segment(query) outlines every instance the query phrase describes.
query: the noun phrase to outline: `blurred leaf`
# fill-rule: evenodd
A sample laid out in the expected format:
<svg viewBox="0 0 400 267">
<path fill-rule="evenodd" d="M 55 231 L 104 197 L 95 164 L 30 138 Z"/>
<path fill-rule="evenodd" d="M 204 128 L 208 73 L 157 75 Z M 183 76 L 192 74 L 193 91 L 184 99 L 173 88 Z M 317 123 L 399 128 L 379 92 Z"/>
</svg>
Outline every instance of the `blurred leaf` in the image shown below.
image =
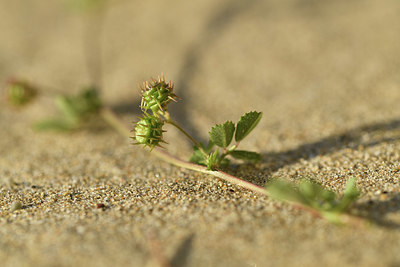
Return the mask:
<svg viewBox="0 0 400 267">
<path fill-rule="evenodd" d="M 77 124 L 75 124 L 69 121 L 64 120 L 61 118 L 59 119 L 55 119 L 42 121 L 38 122 L 35 124 L 33 126 L 34 129 L 40 131 L 50 130 L 57 131 L 69 131 L 77 128 Z"/>
<path fill-rule="evenodd" d="M 56 104 L 60 111 L 67 117 L 74 120 L 76 118 L 80 119 L 88 115 L 96 113 L 101 108 L 102 104 L 100 99 L 96 90 L 92 88 L 84 89 L 78 96 L 60 96 L 56 98 Z"/>
<path fill-rule="evenodd" d="M 57 108 L 61 112 L 62 116 L 58 119 L 52 119 L 38 123 L 33 127 L 38 130 L 69 130 L 76 129 L 81 123 L 85 121 L 92 115 L 96 114 L 102 108 L 102 103 L 98 95 L 97 91 L 93 88 L 87 88 L 82 91 L 79 95 L 75 96 L 58 96 L 55 101 Z"/>
<path fill-rule="evenodd" d="M 356 187 L 356 179 L 350 179 L 347 184 L 343 197 L 339 201 L 337 198 L 335 193 L 322 187 L 321 185 L 314 182 L 306 181 L 302 181 L 298 186 L 294 186 L 294 184 L 289 182 L 278 180 L 270 183 L 266 186 L 267 190 L 272 197 L 284 201 L 296 202 L 312 208 L 320 212 L 321 215 L 333 223 L 340 223 L 340 214 L 346 211 L 350 205 L 356 200 L 359 195 L 359 192 Z"/>
<path fill-rule="evenodd" d="M 349 208 L 350 205 L 359 197 L 360 193 L 358 189 L 357 188 L 357 182 L 356 178 L 350 178 L 347 183 L 344 192 L 343 196 L 335 208 L 336 211 L 344 211 Z"/>
<path fill-rule="evenodd" d="M 300 203 L 305 205 L 309 204 L 306 198 L 293 186 L 293 183 L 288 182 L 280 180 L 274 180 L 266 185 L 266 188 L 269 194 L 274 198 L 283 201 L 288 201 Z"/>
<path fill-rule="evenodd" d="M 308 200 L 309 206 L 319 210 L 328 210 L 332 209 L 335 205 L 335 201 L 336 195 L 334 192 L 327 190 L 321 185 L 315 182 L 307 181 L 309 180 L 305 180 L 300 183 L 298 187 L 301 194 Z"/>
<path fill-rule="evenodd" d="M 73 100 L 72 98 L 64 96 L 57 96 L 55 100 L 55 103 L 58 109 L 63 115 L 67 120 L 72 121 L 78 121 L 80 116 L 79 117 L 79 112 L 74 105 Z"/>
</svg>

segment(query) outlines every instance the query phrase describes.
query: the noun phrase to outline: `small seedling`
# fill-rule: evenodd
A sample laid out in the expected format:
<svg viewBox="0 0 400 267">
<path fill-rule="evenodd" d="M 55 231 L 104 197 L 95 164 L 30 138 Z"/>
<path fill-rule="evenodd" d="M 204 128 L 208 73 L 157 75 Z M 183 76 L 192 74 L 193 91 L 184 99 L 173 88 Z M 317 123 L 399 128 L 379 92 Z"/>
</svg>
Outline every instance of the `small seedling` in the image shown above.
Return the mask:
<svg viewBox="0 0 400 267">
<path fill-rule="evenodd" d="M 339 199 L 335 192 L 323 188 L 320 184 L 306 180 L 301 181 L 298 186 L 294 186 L 294 184 L 283 180 L 276 180 L 267 184 L 266 188 L 269 194 L 273 197 L 279 200 L 299 204 L 315 210 L 322 216 L 332 222 L 337 223 L 341 223 L 340 215 L 347 211 L 350 206 L 359 196 L 359 192 L 356 186 L 356 179 L 350 178 L 347 183 L 342 197 Z"/>
<path fill-rule="evenodd" d="M 214 170 L 221 166 L 229 164 L 228 156 L 233 158 L 250 162 L 257 162 L 261 160 L 261 155 L 255 152 L 242 150 L 238 150 L 239 143 L 256 127 L 262 117 L 262 113 L 253 111 L 242 116 L 236 125 L 231 121 L 227 121 L 222 124 L 218 124 L 213 127 L 209 133 L 208 146 L 198 142 L 175 121 L 171 117 L 168 111 L 168 106 L 172 101 L 176 102 L 178 97 L 174 94 L 172 84 L 166 82 L 164 77 L 159 77 L 158 80 L 154 79 L 150 82 L 145 82 L 141 90 L 141 109 L 143 113 L 143 117 L 135 124 L 133 139 L 136 141 L 135 144 L 147 146 L 152 150 L 157 146 L 162 147 L 161 144 L 166 143 L 163 139 L 164 130 L 162 128 L 165 123 L 173 125 L 187 137 L 194 145 L 194 151 L 190 158 L 190 162 L 207 166 L 207 170 Z M 234 136 L 235 142 L 231 145 Z"/>
<path fill-rule="evenodd" d="M 75 96 L 64 96 L 60 95 L 55 99 L 55 103 L 57 107 L 60 112 L 59 116 L 53 119 L 50 119 L 39 122 L 34 125 L 34 128 L 38 130 L 56 130 L 60 131 L 77 129 L 93 115 L 99 112 L 102 106 L 102 103 L 97 92 L 96 88 L 87 88 L 82 91 L 79 95 Z"/>
</svg>

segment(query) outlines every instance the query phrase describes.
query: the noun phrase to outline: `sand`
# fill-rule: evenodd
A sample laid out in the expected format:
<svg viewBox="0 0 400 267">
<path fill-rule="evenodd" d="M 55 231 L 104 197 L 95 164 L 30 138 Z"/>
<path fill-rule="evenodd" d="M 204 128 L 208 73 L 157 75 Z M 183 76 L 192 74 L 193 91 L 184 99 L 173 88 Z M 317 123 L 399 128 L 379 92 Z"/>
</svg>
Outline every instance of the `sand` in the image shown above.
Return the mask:
<svg viewBox="0 0 400 267">
<path fill-rule="evenodd" d="M 200 140 L 205 140 L 212 125 L 229 120 L 237 121 L 242 114 L 251 110 L 263 111 L 264 115 L 257 129 L 240 145 L 244 149 L 260 151 L 263 161 L 255 165 L 236 163 L 227 171 L 261 186 L 275 177 L 297 182 L 302 178 L 314 179 L 340 194 L 348 178 L 356 176 L 361 194 L 352 211 L 367 217 L 373 222 L 369 227 L 339 227 L 288 205 L 274 201 L 212 177 L 173 166 L 158 159 L 120 135 L 100 120 L 74 133 L 34 132 L 30 126 L 35 122 L 57 114 L 52 97 L 58 93 L 75 94 L 94 79 L 86 67 L 84 44 L 86 24 L 99 18 L 66 8 L 64 1 L 12 1 L 0 0 L 0 81 L 3 85 L 10 76 L 21 77 L 38 86 L 44 92 L 35 102 L 19 111 L 3 104 L 0 108 L 0 260 L 2 266 L 161 266 L 156 257 L 164 257 L 174 266 L 399 266 L 400 212 L 399 184 L 400 168 L 400 113 L 399 104 L 400 30 L 398 1 L 302 1 L 298 0 L 238 1 L 113 1 L 107 6 L 102 23 L 101 47 L 101 84 L 105 100 L 129 126 L 139 115 L 139 98 L 137 84 L 162 73 L 175 83 L 176 92 L 183 100 L 171 106 L 171 114 Z M 189 157 L 191 147 L 178 132 L 169 127 L 166 136 L 168 151 L 181 158 Z"/>
</svg>

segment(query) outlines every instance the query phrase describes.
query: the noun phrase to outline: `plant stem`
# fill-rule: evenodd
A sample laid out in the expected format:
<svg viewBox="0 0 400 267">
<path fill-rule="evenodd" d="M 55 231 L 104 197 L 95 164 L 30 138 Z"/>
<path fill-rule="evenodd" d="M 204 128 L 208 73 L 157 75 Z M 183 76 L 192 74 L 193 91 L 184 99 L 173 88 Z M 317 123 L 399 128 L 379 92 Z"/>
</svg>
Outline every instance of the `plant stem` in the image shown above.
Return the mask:
<svg viewBox="0 0 400 267">
<path fill-rule="evenodd" d="M 268 191 L 263 187 L 251 183 L 234 176 L 218 170 L 215 171 L 209 170 L 204 166 L 185 161 L 173 156 L 167 152 L 158 148 L 154 148 L 151 153 L 164 161 L 173 165 L 191 170 L 214 176 L 236 185 L 265 196 L 269 196 Z M 100 114 L 107 123 L 108 123 L 123 136 L 127 137 L 131 137 L 131 132 L 125 123 L 108 107 L 103 107 L 100 112 Z M 357 227 L 362 226 L 366 226 L 368 222 L 361 218 L 344 213 L 339 216 L 341 222 L 349 224 Z M 306 211 L 312 215 L 319 218 L 324 218 L 323 214 L 317 210 L 299 203 L 290 201 L 284 201 L 298 209 Z M 192 138 L 182 129 L 181 131 L 193 141 L 198 143 Z M 169 123 L 180 129 L 179 125 L 174 125 L 171 119 Z"/>
<path fill-rule="evenodd" d="M 108 107 L 104 107 L 100 110 L 100 114 L 105 121 L 111 126 L 119 133 L 123 136 L 128 137 L 128 139 L 131 135 L 131 131 L 130 130 L 124 122 L 120 120 L 120 118 Z"/>
<path fill-rule="evenodd" d="M 265 188 L 251 183 L 243 180 L 237 177 L 233 176 L 221 171 L 213 171 L 209 170 L 204 166 L 184 161 L 178 158 L 173 156 L 167 152 L 158 148 L 154 148 L 152 152 L 154 154 L 159 158 L 164 161 L 177 166 L 191 170 L 197 171 L 202 173 L 209 174 L 222 179 L 229 182 L 240 186 L 263 195 L 267 195 L 267 192 Z M 104 120 L 108 123 L 123 136 L 130 137 L 132 132 L 127 127 L 111 109 L 107 107 L 103 107 L 100 113 Z M 181 129 L 178 124 L 173 126 L 177 126 Z M 184 133 L 186 132 L 182 129 Z"/>
<path fill-rule="evenodd" d="M 167 120 L 165 122 L 170 124 L 177 128 L 180 131 L 197 147 L 198 147 L 203 154 L 207 159 L 208 155 L 202 146 L 187 132 L 176 122 L 172 120 L 169 115 L 166 116 Z"/>
</svg>

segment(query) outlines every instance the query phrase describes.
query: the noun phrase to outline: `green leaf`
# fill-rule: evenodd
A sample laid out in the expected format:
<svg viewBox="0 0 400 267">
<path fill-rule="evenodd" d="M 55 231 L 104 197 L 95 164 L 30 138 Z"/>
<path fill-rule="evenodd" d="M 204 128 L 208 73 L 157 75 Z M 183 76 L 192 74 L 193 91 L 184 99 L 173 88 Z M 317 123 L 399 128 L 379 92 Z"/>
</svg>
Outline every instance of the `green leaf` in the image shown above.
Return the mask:
<svg viewBox="0 0 400 267">
<path fill-rule="evenodd" d="M 209 133 L 210 139 L 214 144 L 222 148 L 225 148 L 231 143 L 235 129 L 235 126 L 233 122 L 229 121 L 228 121 L 223 124 L 218 124 L 213 127 Z"/>
<path fill-rule="evenodd" d="M 266 188 L 269 194 L 274 198 L 283 201 L 295 202 L 300 203 L 305 205 L 309 205 L 308 200 L 294 187 L 292 183 L 280 180 L 276 180 L 267 184 Z"/>
<path fill-rule="evenodd" d="M 189 160 L 190 162 L 198 164 L 207 166 L 207 159 L 206 157 L 197 146 L 193 146 L 193 152 Z M 204 149 L 206 153 L 210 154 L 214 145 L 210 140 L 206 147 L 203 143 L 200 143 L 200 146 Z"/>
<path fill-rule="evenodd" d="M 206 153 L 211 153 L 212 150 L 214 146 L 214 143 L 211 141 L 209 141 L 206 147 L 201 143 L 200 143 L 203 148 L 205 149 Z"/>
<path fill-rule="evenodd" d="M 78 95 L 77 99 L 80 103 L 80 112 L 86 115 L 87 114 L 97 113 L 100 109 L 102 106 L 102 102 L 99 95 L 97 90 L 93 87 L 89 87 L 89 88 L 84 89 L 82 93 Z"/>
<path fill-rule="evenodd" d="M 63 96 L 57 96 L 55 100 L 55 103 L 58 109 L 63 115 L 67 120 L 73 121 L 77 121 L 79 118 L 79 113 L 75 106 L 73 99 L 69 97 Z"/>
<path fill-rule="evenodd" d="M 257 162 L 261 161 L 261 157 L 262 158 L 260 154 L 255 152 L 240 150 L 234 150 L 230 152 L 228 154 L 237 159 L 243 160 L 251 162 Z"/>
<path fill-rule="evenodd" d="M 333 206 L 334 208 L 336 195 L 334 192 L 327 190 L 321 185 L 313 181 L 303 180 L 298 187 L 300 192 L 308 201 L 310 206 L 318 210 L 323 211 L 331 210 Z"/>
<path fill-rule="evenodd" d="M 317 196 L 320 190 L 320 186 L 315 183 L 308 181 L 305 180 L 300 183 L 298 187 L 301 194 L 303 194 L 306 198 L 311 199 L 315 199 Z"/>
<path fill-rule="evenodd" d="M 262 112 L 258 112 L 252 111 L 242 116 L 237 124 L 236 130 L 235 139 L 238 142 L 242 140 L 256 127 L 260 120 L 262 116 Z"/>
<path fill-rule="evenodd" d="M 49 130 L 56 131 L 69 131 L 77 128 L 78 125 L 70 121 L 61 118 L 59 119 L 53 119 L 37 122 L 37 123 L 33 125 L 34 130 L 43 131 Z"/>
<path fill-rule="evenodd" d="M 334 223 L 342 223 L 339 215 L 347 210 L 351 203 L 353 203 L 359 195 L 359 192 L 356 187 L 356 179 L 350 179 L 347 184 L 344 194 L 341 200 L 337 200 L 335 193 L 324 188 L 318 183 L 307 181 L 303 181 L 297 187 L 292 183 L 279 180 L 269 183 L 266 187 L 269 194 L 273 197 L 280 200 L 300 203 L 316 210 L 325 218 Z"/>
<path fill-rule="evenodd" d="M 94 88 L 89 88 L 83 90 L 79 95 L 75 96 L 58 96 L 56 99 L 56 104 L 58 108 L 65 117 L 70 120 L 76 120 L 83 119 L 89 115 L 96 113 L 101 108 L 102 104 L 97 92 Z"/>
<path fill-rule="evenodd" d="M 346 188 L 345 188 L 343 197 L 342 198 L 337 205 L 336 204 L 335 210 L 341 212 L 347 210 L 352 203 L 357 199 L 360 193 L 357 188 L 357 182 L 356 178 L 352 178 L 347 181 Z"/>
<path fill-rule="evenodd" d="M 344 193 L 344 197 L 355 200 L 359 195 L 360 193 L 358 189 L 357 188 L 357 182 L 356 178 L 350 178 L 347 182 L 346 187 Z"/>
<path fill-rule="evenodd" d="M 330 202 L 334 200 L 336 196 L 334 192 L 327 190 L 321 185 L 315 182 L 304 180 L 299 185 L 299 191 L 306 197 L 310 200 L 311 200 L 315 201 L 319 203 L 324 202 Z"/>
<path fill-rule="evenodd" d="M 34 129 L 39 130 L 54 130 L 63 131 L 76 129 L 79 126 L 92 115 L 97 113 L 100 109 L 102 107 L 102 103 L 100 99 L 96 89 L 91 87 L 83 90 L 79 95 L 75 96 L 59 96 L 55 99 L 55 103 L 58 109 L 62 115 L 60 118 L 52 119 L 40 122 L 34 125 Z"/>
</svg>

